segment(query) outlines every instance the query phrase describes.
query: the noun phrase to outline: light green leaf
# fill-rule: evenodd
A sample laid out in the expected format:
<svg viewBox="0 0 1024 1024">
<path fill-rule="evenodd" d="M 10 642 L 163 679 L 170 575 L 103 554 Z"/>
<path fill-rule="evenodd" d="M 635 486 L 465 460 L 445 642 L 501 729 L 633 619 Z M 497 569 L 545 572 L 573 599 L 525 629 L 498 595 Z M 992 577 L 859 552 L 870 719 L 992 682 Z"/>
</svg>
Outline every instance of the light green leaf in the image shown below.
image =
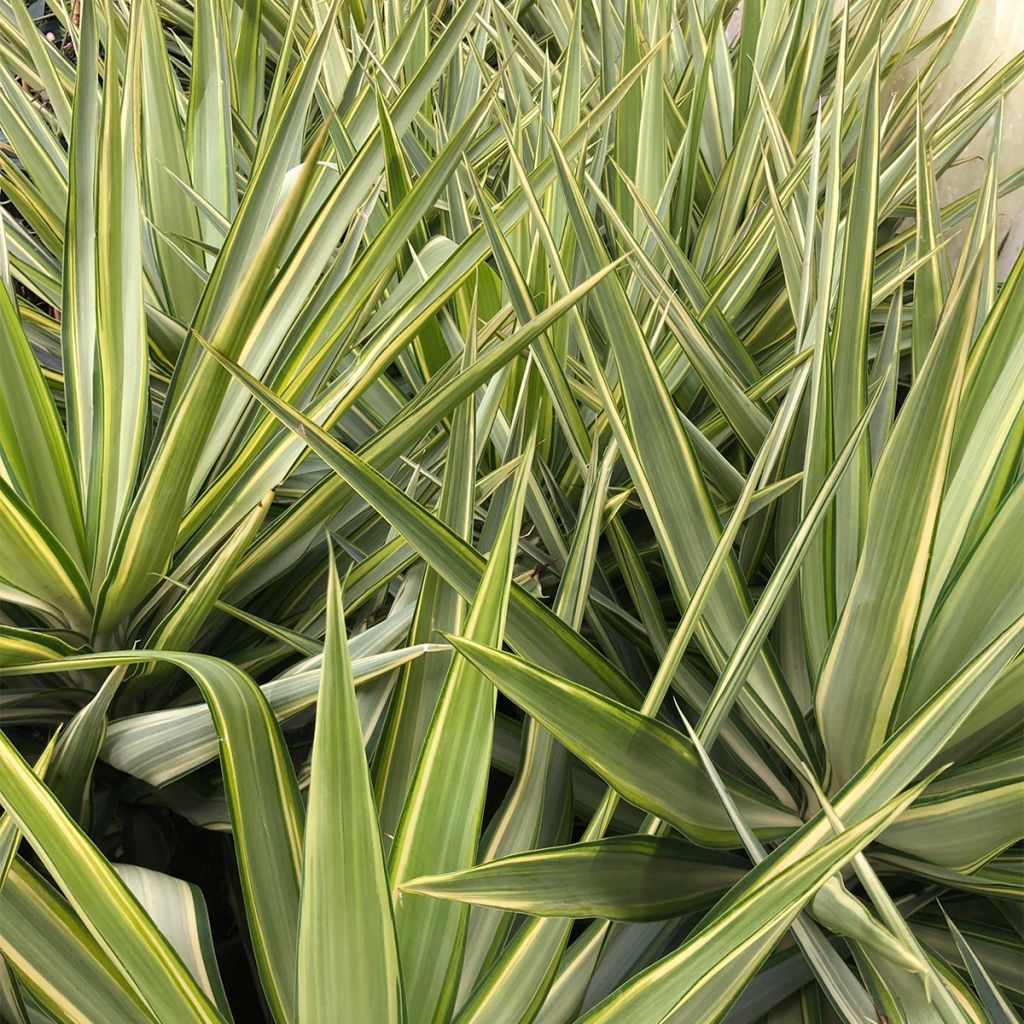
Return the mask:
<svg viewBox="0 0 1024 1024">
<path fill-rule="evenodd" d="M 938 335 L 891 432 L 873 478 L 866 519 L 864 547 L 847 601 L 821 670 L 815 704 L 836 781 L 847 781 L 885 738 L 906 666 L 930 556 L 975 314 L 980 263 L 973 272 L 961 279 L 961 288 L 950 298 Z"/>
<path fill-rule="evenodd" d="M 707 919 L 678 950 L 634 978 L 580 1019 L 588 1024 L 606 1024 L 642 1020 L 656 1020 L 680 1024 L 684 1021 L 717 1019 L 815 890 L 915 798 L 919 790 L 911 790 L 908 795 L 896 798 L 850 830 L 821 844 L 812 854 L 800 854 L 797 836 L 781 846 L 745 877 L 710 913 Z"/>
<path fill-rule="evenodd" d="M 401 885 L 402 891 L 493 907 L 530 915 L 641 921 L 674 917 L 708 905 L 743 876 L 741 867 L 718 854 L 712 855 L 673 838 L 649 836 L 623 836 L 567 846 L 516 854 L 458 872 L 414 879 Z"/>
<path fill-rule="evenodd" d="M 184 1019 L 216 1023 L 224 1019 L 200 989 L 175 952 L 94 845 L 66 813 L 17 752 L 6 735 L 0 733 L 0 796 L 9 814 L 61 888 L 104 952 L 113 960 L 157 1019 Z"/>
<path fill-rule="evenodd" d="M 210 707 L 219 736 L 223 775 L 236 843 L 235 847 L 257 963 L 277 1020 L 292 1021 L 295 978 L 295 930 L 298 914 L 302 817 L 303 813 L 295 777 L 275 718 L 259 688 L 245 673 L 228 663 L 206 655 L 142 650 L 91 655 L 30 667 L 34 673 L 164 662 L 190 673 Z M 26 810 L 34 810 L 33 821 L 49 827 L 38 839 L 15 814 L 27 839 L 45 846 L 44 862 L 57 876 L 77 909 L 84 899 L 90 916 L 97 916 L 96 931 L 112 929 L 112 941 L 135 943 L 121 955 L 133 965 L 142 958 L 142 977 L 155 972 L 162 979 L 160 960 L 172 956 L 163 940 L 152 940 L 155 952 L 129 938 L 142 913 L 133 899 L 118 898 L 109 908 L 104 904 L 108 893 L 119 893 L 123 888 L 99 853 L 38 781 L 33 785 L 22 783 Z M 21 759 L 5 738 L 4 755 L 13 764 Z M 169 973 L 160 988 L 177 983 L 179 971 L 162 968 Z M 57 850 L 46 838 L 55 833 L 65 837 Z M 91 874 L 108 881 L 102 890 L 90 884 Z M 194 982 L 183 987 L 195 999 Z M 134 980 L 134 966 L 127 971 Z"/>
<path fill-rule="evenodd" d="M 232 1018 L 218 967 L 205 899 L 199 888 L 170 875 L 133 865 L 115 864 L 114 869 L 177 953 L 196 981 L 228 1021 Z"/>
<path fill-rule="evenodd" d="M 730 848 L 739 845 L 735 833 L 689 743 L 675 729 L 575 684 L 465 637 L 447 637 L 455 648 L 475 665 L 500 690 L 553 733 L 555 737 L 605 779 L 621 796 L 652 814 L 664 819 L 692 840 L 706 846 Z M 794 816 L 739 780 L 728 780 L 738 804 L 753 828 L 767 838 L 782 837 L 799 824 Z"/>
<path fill-rule="evenodd" d="M 393 889 L 398 889 L 407 879 L 467 867 L 474 861 L 484 803 L 492 740 L 495 694 L 472 662 L 455 656 L 450 666 L 391 849 L 389 866 Z M 468 908 L 408 894 L 395 907 L 405 989 L 411 1020 L 430 1021 L 453 1004 Z M 489 644 L 502 643 L 510 582 L 517 552 L 519 529 L 532 455 L 532 442 L 520 467 L 503 521 L 464 627 L 464 635 Z"/>
<path fill-rule="evenodd" d="M 349 1014 L 366 1021 L 402 1022 L 405 1016 L 398 950 L 387 875 L 372 788 L 366 763 L 345 630 L 340 586 L 332 558 L 328 583 L 327 632 L 318 702 L 305 830 L 297 947 L 298 965 L 297 1020 L 328 1024 Z"/>
<path fill-rule="evenodd" d="M 15 863 L 0 893 L 0 948 L 6 961 L 15 968 L 18 978 L 46 1011 L 63 1024 L 93 1024 L 100 1020 L 114 1024 L 137 1024 L 141 1021 L 158 1022 L 161 1018 L 150 1010 L 100 944 L 53 889 L 20 858 Z"/>
</svg>

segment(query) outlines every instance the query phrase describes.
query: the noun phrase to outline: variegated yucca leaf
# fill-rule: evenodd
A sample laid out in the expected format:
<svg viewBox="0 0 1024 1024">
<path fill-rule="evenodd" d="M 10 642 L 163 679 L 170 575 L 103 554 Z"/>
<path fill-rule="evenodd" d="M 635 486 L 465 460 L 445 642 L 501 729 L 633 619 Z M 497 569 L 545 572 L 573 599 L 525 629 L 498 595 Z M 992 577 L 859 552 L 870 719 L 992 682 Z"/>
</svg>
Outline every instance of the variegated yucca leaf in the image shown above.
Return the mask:
<svg viewBox="0 0 1024 1024">
<path fill-rule="evenodd" d="M 1012 145 L 1024 92 L 1024 37 L 993 0 L 0 0 L 0 1018 L 13 1024 L 345 1024 L 1007 1024 L 1021 1020 L 1024 825 L 1024 272 Z M 1002 56 L 966 84 L 950 77 L 987 31 Z"/>
</svg>

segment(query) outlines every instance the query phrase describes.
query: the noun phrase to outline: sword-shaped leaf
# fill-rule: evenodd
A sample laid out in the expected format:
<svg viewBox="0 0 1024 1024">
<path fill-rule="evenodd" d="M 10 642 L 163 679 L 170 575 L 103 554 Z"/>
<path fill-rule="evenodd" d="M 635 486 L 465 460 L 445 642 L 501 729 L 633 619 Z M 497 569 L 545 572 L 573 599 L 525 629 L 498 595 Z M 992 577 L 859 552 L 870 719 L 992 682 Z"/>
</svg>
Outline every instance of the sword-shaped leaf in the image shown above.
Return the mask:
<svg viewBox="0 0 1024 1024">
<path fill-rule="evenodd" d="M 474 862 L 484 807 L 493 734 L 495 693 L 473 662 L 457 656 L 452 660 L 422 751 L 391 850 L 389 865 L 392 885 L 396 890 L 409 878 L 468 867 Z M 430 1021 L 452 1006 L 469 908 L 409 894 L 396 904 L 396 918 L 406 992 L 411 1021 Z M 510 501 L 464 626 L 464 634 L 487 644 L 502 644 L 511 578 L 517 553 L 520 523 L 533 454 L 532 441 L 517 472 Z"/>
<path fill-rule="evenodd" d="M 405 1019 L 398 950 L 384 855 L 363 742 L 346 636 L 340 585 L 332 557 L 328 577 L 327 631 L 317 709 L 304 840 L 301 899 L 298 922 L 297 1019 L 310 1024 L 329 1024 L 350 1015 L 355 1019 L 391 1024 Z"/>
<path fill-rule="evenodd" d="M 645 921 L 675 917 L 710 904 L 744 876 L 741 863 L 666 836 L 620 836 L 512 855 L 459 872 L 413 879 L 401 885 L 402 891 L 494 907 L 529 915 Z"/>
<path fill-rule="evenodd" d="M 669 822 L 690 839 L 704 846 L 739 847 L 739 840 L 689 742 L 680 733 L 661 722 L 532 665 L 466 637 L 448 637 L 455 649 L 477 666 L 497 688 L 536 719 L 628 801 Z M 737 803 L 750 825 L 765 838 L 782 837 L 800 824 L 798 818 L 739 780 L 728 780 Z"/>
</svg>

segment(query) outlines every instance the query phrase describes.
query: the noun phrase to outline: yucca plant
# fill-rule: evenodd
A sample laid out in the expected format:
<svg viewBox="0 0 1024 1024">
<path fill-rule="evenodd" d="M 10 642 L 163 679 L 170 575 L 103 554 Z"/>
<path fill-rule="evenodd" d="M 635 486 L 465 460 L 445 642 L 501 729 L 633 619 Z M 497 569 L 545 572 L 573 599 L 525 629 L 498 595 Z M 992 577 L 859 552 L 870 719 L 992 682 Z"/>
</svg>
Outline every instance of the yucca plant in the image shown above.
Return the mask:
<svg viewBox="0 0 1024 1024">
<path fill-rule="evenodd" d="M 0 666 L 4 732 L 0 741 L 0 1012 L 11 1024 L 264 1021 L 280 1024 L 649 1024 L 865 1022 L 1009 1024 L 1023 1001 L 1020 694 L 1024 675 L 1024 259 L 1001 281 L 998 209 L 1022 173 L 999 174 L 1001 106 L 1024 74 L 1024 53 L 939 104 L 932 97 L 979 2 L 932 29 L 927 0 L 645 0 L 86 0 L 35 5 L 0 0 L 0 384 Z M 941 204 L 937 184 L 984 129 L 993 141 L 973 191 Z"/>
</svg>

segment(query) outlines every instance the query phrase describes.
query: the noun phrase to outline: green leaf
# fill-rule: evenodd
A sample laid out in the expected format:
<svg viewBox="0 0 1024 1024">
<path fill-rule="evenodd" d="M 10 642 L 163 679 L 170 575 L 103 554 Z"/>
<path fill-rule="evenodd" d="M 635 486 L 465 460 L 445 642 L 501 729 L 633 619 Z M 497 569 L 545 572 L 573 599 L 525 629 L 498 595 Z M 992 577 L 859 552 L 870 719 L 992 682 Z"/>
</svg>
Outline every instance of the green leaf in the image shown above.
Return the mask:
<svg viewBox="0 0 1024 1024">
<path fill-rule="evenodd" d="M 399 682 L 383 735 L 376 751 L 378 804 L 383 830 L 393 836 L 406 800 L 419 756 L 449 667 L 451 654 L 410 662 Z M 443 575 L 429 566 L 425 569 L 410 633 L 412 642 L 427 642 L 436 630 L 459 630 L 464 612 L 464 602 L 458 591 L 449 586 Z M 463 539 L 468 540 L 472 531 L 474 502 L 474 459 L 446 460 L 438 510 L 439 518 Z M 448 451 L 476 452 L 475 423 L 476 403 L 470 397 L 456 409 L 448 444 Z M 464 365 L 470 366 L 475 347 L 471 339 L 464 352 Z"/>
<path fill-rule="evenodd" d="M 706 846 L 730 848 L 739 845 L 736 835 L 687 739 L 668 726 L 578 685 L 466 637 L 446 638 L 500 690 L 532 716 L 611 785 L 621 796 L 657 817 L 663 818 L 693 841 Z M 728 782 L 745 817 L 764 838 L 777 838 L 787 834 L 800 823 L 794 816 L 737 779 Z"/>
<path fill-rule="evenodd" d="M 648 1019 L 675 1022 L 717 1019 L 816 889 L 917 797 L 918 789 L 896 798 L 855 827 L 827 841 L 809 854 L 798 853 L 796 837 L 777 849 L 727 894 L 679 949 L 641 973 L 579 1019 L 587 1024 L 605 1024 Z"/>
<path fill-rule="evenodd" d="M 468 867 L 474 860 L 484 805 L 492 741 L 495 695 L 473 662 L 455 656 L 445 681 L 391 849 L 389 866 L 393 889 L 412 877 Z M 408 894 L 395 907 L 406 997 L 411 1020 L 433 1020 L 450 1012 L 465 935 L 467 908 Z M 485 643 L 500 644 L 503 638 L 511 577 L 515 561 L 521 516 L 532 456 L 532 443 L 517 473 L 509 503 L 477 593 L 465 622 L 464 634 Z"/>
<path fill-rule="evenodd" d="M 35 600 L 54 617 L 61 619 L 82 635 L 88 635 L 92 616 L 88 584 L 81 568 L 43 521 L 10 486 L 5 479 L 0 478 L 0 540 L 7 555 L 0 571 L 0 581 Z M 20 596 L 16 603 L 26 603 Z"/>
<path fill-rule="evenodd" d="M 835 318 L 831 340 L 833 365 L 832 384 L 832 422 L 835 446 L 842 445 L 865 410 L 867 387 L 867 351 L 878 207 L 880 143 L 879 108 L 880 83 L 877 63 L 865 87 L 850 204 L 846 219 Z M 864 511 L 867 504 L 869 453 L 866 443 L 859 451 L 855 470 L 840 489 L 835 510 L 835 598 L 838 606 L 854 607 L 856 600 L 850 596 L 853 579 L 864 542 Z"/>
<path fill-rule="evenodd" d="M 100 1020 L 118 1024 L 136 1024 L 141 1021 L 156 1022 L 162 1019 L 149 1008 L 105 950 L 56 892 L 20 858 L 15 863 L 0 893 L 0 948 L 6 961 L 16 969 L 18 978 L 43 1008 L 62 1024 L 93 1024 Z"/>
<path fill-rule="evenodd" d="M 224 1019 L 197 985 L 175 952 L 94 845 L 66 813 L 17 752 L 6 735 L 0 733 L 0 795 L 7 811 L 57 882 L 104 952 L 113 960 L 157 1019 L 184 1019 L 218 1023 Z"/>
<path fill-rule="evenodd" d="M 948 305 L 935 342 L 888 439 L 873 478 L 865 528 L 864 546 L 848 599 L 822 667 L 816 698 L 817 712 L 836 781 L 846 781 L 885 738 L 906 667 L 931 551 L 975 313 L 980 264 L 976 264 Z"/>
<path fill-rule="evenodd" d="M 621 379 L 629 435 L 616 438 L 624 455 L 635 450 L 628 468 L 654 530 L 679 604 L 684 604 L 714 547 L 720 528 L 707 488 L 667 388 L 616 277 L 611 274 L 596 285 L 593 299 L 597 319 L 609 339 Z M 726 568 L 708 603 L 706 619 L 720 646 L 729 647 L 742 627 L 749 601 L 734 563 Z M 607 264 L 607 257 L 592 219 L 556 141 L 549 139 L 575 231 L 589 272 L 594 273 Z M 787 691 L 783 688 L 765 657 L 759 659 L 748 682 L 800 747 L 804 730 Z M 581 334 L 591 376 L 600 387 L 604 372 Z M 658 466 L 680 466 L 680 473 L 657 472 Z"/>
<path fill-rule="evenodd" d="M 5 383 L 5 400 L 0 406 L 0 455 L 11 483 L 29 506 L 36 511 L 80 568 L 83 564 L 84 537 L 78 488 L 66 436 L 53 399 L 46 385 L 41 368 L 34 357 L 13 295 L 6 282 L 0 282 L 0 322 L 5 340 L 0 349 L 0 372 Z"/>
<path fill-rule="evenodd" d="M 114 870 L 146 911 L 157 927 L 174 948 L 198 984 L 228 1021 L 232 1018 L 218 967 L 205 898 L 198 887 L 163 873 L 132 865 L 116 864 Z"/>
<path fill-rule="evenodd" d="M 108 763 L 155 786 L 163 786 L 217 758 L 219 749 L 218 727 L 209 707 L 201 703 L 124 717 L 113 722 L 107 730 L 101 755 Z M 259 687 L 277 719 L 286 721 L 314 703 L 319 689 L 319 666 L 304 664 Z M 382 675 L 430 651 L 440 649 L 435 644 L 377 652 L 373 649 L 388 643 L 390 628 L 386 632 L 368 633 L 352 639 L 353 672 L 357 686 Z M 371 643 L 358 643 L 366 637 Z M 364 702 L 360 699 L 361 715 Z"/>
<path fill-rule="evenodd" d="M 914 274 L 914 315 L 912 333 L 914 374 L 920 373 L 938 326 L 943 302 L 948 291 L 948 276 L 944 255 L 939 248 L 942 234 L 935 178 L 925 126 L 922 100 L 918 89 L 916 135 L 916 256 L 924 261 Z"/>
<path fill-rule="evenodd" d="M 973 982 L 992 1024 L 1020 1024 L 1021 1019 L 1004 995 L 990 977 L 983 964 L 949 916 L 943 912 L 948 928 L 969 971 Z"/>
<path fill-rule="evenodd" d="M 245 673 L 229 663 L 205 655 L 142 650 L 91 655 L 30 667 L 34 673 L 164 662 L 190 673 L 210 707 L 220 738 L 221 765 L 231 818 L 250 931 L 265 991 L 278 1021 L 292 1021 L 296 971 L 295 948 L 298 914 L 303 811 L 294 774 L 277 722 L 259 688 Z M 26 838 L 44 848 L 43 859 L 80 913 L 79 900 L 86 900 L 88 916 L 97 915 L 96 932 L 112 930 L 111 942 L 135 944 L 123 952 L 131 979 L 141 958 L 141 975 L 160 974 L 160 965 L 170 954 L 163 939 L 153 941 L 155 953 L 132 938 L 142 912 L 133 899 L 119 896 L 108 910 L 103 902 L 124 888 L 99 853 L 38 781 L 33 784 L 23 781 L 25 808 L 35 810 L 32 820 L 47 827 L 37 838 L 15 812 Z M 21 758 L 5 738 L 5 758 L 15 765 Z M 169 973 L 160 990 L 178 980 L 179 970 L 163 967 Z M 90 884 L 91 873 L 106 882 L 101 889 Z M 186 993 L 195 988 L 190 978 Z M 55 847 L 53 836 L 63 837 Z"/>
<path fill-rule="evenodd" d="M 239 367 L 224 360 L 223 364 L 266 406 L 366 500 L 374 506 L 467 600 L 472 598 L 483 572 L 484 559 L 407 497 L 402 492 L 310 420 L 294 410 Z M 523 653 L 628 700 L 637 699 L 629 683 L 577 635 L 520 588 L 513 585 L 509 598 L 508 641 Z M 559 315 L 594 285 L 592 279 L 561 303 Z M 531 330 L 542 330 L 544 325 L 535 323 Z"/>
<path fill-rule="evenodd" d="M 793 935 L 809 965 L 839 1014 L 852 1024 L 860 1021 L 870 1009 L 868 997 L 862 986 L 816 926 L 809 920 L 797 916 L 792 925 Z M 703 766 L 742 841 L 748 855 L 754 864 L 760 864 L 767 856 L 765 849 L 743 818 L 705 748 L 684 718 L 684 723 Z M 811 905 L 816 915 L 834 930 L 837 917 L 846 928 L 849 924 L 850 905 L 856 902 L 846 898 L 838 876 L 827 881 L 813 897 Z M 858 930 L 874 932 L 885 931 L 868 921 L 869 927 Z M 864 911 L 856 923 L 863 926 L 868 915 Z M 817 913 L 824 900 L 826 914 Z M 842 916 L 835 914 L 837 902 Z"/>
<path fill-rule="evenodd" d="M 348 1014 L 364 1020 L 401 1023 L 405 1016 L 398 950 L 386 868 L 363 743 L 345 631 L 340 585 L 332 558 L 328 583 L 327 632 L 317 709 L 304 842 L 301 901 L 299 910 L 297 949 L 298 962 L 297 1019 L 310 1022 L 333 1022 Z"/>
<path fill-rule="evenodd" d="M 582 918 L 596 917 L 627 921 L 645 921 L 674 917 L 709 905 L 743 876 L 742 868 L 719 855 L 702 852 L 677 839 L 652 836 L 623 836 L 507 856 L 463 871 L 413 879 L 401 885 L 402 891 L 493 907 L 530 915 Z"/>
<path fill-rule="evenodd" d="M 223 8 L 219 0 L 196 6 L 193 34 L 192 76 L 187 119 L 188 151 L 192 186 L 214 209 L 230 220 L 236 207 L 230 80 L 227 55 L 228 40 Z M 214 244 L 220 241 L 219 232 L 203 221 L 203 239 Z"/>
<path fill-rule="evenodd" d="M 65 252 L 66 292 L 63 305 L 70 327 L 64 341 L 72 421 L 71 436 L 84 498 L 89 565 L 95 579 L 104 575 L 114 538 L 134 489 L 149 417 L 147 341 L 143 305 L 141 211 L 139 191 L 137 141 L 138 97 L 135 85 L 141 14 L 133 18 L 127 59 L 129 70 L 123 90 L 109 73 L 104 79 L 101 111 L 96 110 L 97 97 L 89 98 L 93 85 L 76 91 L 71 187 L 76 232 L 85 230 Z M 96 73 L 94 14 L 85 11 L 82 28 L 85 66 L 80 70 L 79 79 Z M 107 54 L 114 49 L 113 21 L 108 19 Z"/>
</svg>

